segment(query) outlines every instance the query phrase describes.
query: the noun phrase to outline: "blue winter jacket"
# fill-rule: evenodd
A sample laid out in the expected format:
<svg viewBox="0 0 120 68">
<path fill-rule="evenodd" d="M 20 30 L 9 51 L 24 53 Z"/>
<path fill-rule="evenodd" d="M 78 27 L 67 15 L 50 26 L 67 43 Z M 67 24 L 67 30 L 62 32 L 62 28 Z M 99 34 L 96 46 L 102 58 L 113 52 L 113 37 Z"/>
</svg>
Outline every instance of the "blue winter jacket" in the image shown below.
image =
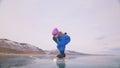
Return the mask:
<svg viewBox="0 0 120 68">
<path fill-rule="evenodd" d="M 66 34 L 59 36 L 57 38 L 56 44 L 57 42 L 57 47 L 59 51 L 64 51 L 66 46 L 66 43 L 67 45 L 70 41 L 70 36 L 69 36 Z"/>
</svg>

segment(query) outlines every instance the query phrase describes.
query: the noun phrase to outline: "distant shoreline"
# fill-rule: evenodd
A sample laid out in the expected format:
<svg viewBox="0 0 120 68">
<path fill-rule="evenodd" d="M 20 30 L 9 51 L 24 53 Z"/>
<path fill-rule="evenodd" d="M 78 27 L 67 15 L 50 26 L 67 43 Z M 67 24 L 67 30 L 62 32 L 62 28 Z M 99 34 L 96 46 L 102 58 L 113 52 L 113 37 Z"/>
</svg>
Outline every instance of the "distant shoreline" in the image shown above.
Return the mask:
<svg viewBox="0 0 120 68">
<path fill-rule="evenodd" d="M 57 55 L 49 54 L 15 54 L 13 53 L 9 54 L 5 53 L 0 53 L 0 56 L 55 56 Z M 120 55 L 99 55 L 95 54 L 97 55 L 66 55 L 69 56 L 120 56 Z"/>
</svg>

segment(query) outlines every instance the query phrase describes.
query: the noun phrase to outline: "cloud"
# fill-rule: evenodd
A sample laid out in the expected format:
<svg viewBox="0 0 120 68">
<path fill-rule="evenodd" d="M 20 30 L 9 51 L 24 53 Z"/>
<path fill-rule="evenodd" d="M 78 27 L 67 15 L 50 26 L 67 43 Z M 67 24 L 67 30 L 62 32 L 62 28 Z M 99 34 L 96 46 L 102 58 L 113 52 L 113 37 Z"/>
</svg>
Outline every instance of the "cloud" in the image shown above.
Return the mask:
<svg viewBox="0 0 120 68">
<path fill-rule="evenodd" d="M 108 36 L 99 36 L 101 37 L 97 37 L 96 40 L 102 40 L 106 38 Z"/>
<path fill-rule="evenodd" d="M 120 48 L 112 48 L 114 49 L 109 49 L 112 51 L 120 51 Z"/>
<path fill-rule="evenodd" d="M 120 48 L 113 48 L 109 49 L 105 51 L 103 51 L 103 53 L 108 54 L 120 54 Z"/>
</svg>

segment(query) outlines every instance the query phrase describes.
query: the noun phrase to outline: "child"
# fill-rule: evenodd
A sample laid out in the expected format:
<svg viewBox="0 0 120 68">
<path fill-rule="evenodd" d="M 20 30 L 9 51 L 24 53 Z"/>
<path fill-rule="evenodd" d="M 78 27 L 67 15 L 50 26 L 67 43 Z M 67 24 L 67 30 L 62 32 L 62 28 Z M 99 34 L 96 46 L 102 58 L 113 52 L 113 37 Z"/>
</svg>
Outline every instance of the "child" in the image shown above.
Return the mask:
<svg viewBox="0 0 120 68">
<path fill-rule="evenodd" d="M 57 48 L 60 53 L 60 54 L 57 55 L 58 58 L 62 58 L 66 56 L 64 52 L 65 52 L 66 45 L 70 42 L 70 36 L 67 35 L 67 33 L 64 33 L 60 31 L 56 28 L 52 31 L 53 39 L 57 44 Z"/>
</svg>

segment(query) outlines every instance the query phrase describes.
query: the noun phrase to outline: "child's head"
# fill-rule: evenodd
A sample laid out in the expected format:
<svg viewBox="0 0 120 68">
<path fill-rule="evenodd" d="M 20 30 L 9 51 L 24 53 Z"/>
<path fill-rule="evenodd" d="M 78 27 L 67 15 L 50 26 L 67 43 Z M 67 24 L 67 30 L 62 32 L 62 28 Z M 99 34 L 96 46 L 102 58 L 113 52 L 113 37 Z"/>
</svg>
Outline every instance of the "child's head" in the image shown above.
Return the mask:
<svg viewBox="0 0 120 68">
<path fill-rule="evenodd" d="M 61 31 L 59 31 L 59 35 L 63 35 L 65 34 Z"/>
</svg>

